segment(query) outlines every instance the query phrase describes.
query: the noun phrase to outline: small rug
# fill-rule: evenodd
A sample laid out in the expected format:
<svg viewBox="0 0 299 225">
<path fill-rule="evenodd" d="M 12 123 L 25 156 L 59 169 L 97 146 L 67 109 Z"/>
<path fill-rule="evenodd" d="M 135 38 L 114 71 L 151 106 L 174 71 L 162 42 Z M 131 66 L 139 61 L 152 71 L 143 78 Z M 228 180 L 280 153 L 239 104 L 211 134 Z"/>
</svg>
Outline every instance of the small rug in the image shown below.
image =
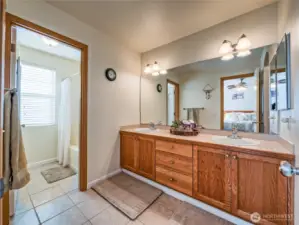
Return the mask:
<svg viewBox="0 0 299 225">
<path fill-rule="evenodd" d="M 149 185 L 134 178 L 124 173 L 120 173 L 92 187 L 92 189 L 108 201 L 131 219 L 134 220 L 143 212 L 153 203 L 159 198 L 162 193 L 162 191 Z"/>
<path fill-rule="evenodd" d="M 65 167 L 59 166 L 60 167 L 56 167 L 42 171 L 41 173 L 44 178 L 49 184 L 66 178 L 72 176 L 76 174 L 76 173 L 73 169 L 69 167 Z"/>
</svg>

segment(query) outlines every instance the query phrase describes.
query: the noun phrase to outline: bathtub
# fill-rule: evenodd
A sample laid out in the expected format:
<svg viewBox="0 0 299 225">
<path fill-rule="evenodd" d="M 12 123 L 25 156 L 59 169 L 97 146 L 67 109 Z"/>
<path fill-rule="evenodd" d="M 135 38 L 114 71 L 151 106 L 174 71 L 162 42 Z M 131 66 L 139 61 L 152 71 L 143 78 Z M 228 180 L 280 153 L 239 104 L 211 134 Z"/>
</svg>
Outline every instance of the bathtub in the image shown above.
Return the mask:
<svg viewBox="0 0 299 225">
<path fill-rule="evenodd" d="M 75 145 L 71 145 L 69 148 L 70 156 L 70 167 L 74 169 L 77 173 L 78 172 L 79 166 L 79 146 Z"/>
</svg>

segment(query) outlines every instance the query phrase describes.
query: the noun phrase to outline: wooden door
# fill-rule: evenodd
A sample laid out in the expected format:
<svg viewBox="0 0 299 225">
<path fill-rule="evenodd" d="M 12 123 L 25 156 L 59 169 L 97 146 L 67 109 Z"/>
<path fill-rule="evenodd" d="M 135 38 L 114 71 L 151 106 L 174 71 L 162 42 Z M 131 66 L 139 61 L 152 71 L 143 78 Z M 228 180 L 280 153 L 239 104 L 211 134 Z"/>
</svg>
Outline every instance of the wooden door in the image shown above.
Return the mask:
<svg viewBox="0 0 299 225">
<path fill-rule="evenodd" d="M 121 137 L 121 166 L 124 168 L 129 170 L 133 172 L 136 172 L 137 166 L 137 162 L 138 150 L 136 137 L 133 135 L 126 134 L 122 134 Z"/>
<path fill-rule="evenodd" d="M 279 165 L 281 160 L 279 159 L 257 156 L 239 153 L 233 156 L 232 163 L 232 213 L 239 217 L 250 221 L 252 213 L 257 213 L 261 216 L 261 220 L 259 224 L 282 224 L 280 225 L 293 224 L 291 220 L 288 224 L 286 216 L 293 213 L 287 209 L 292 209 L 292 204 L 291 202 L 293 198 L 290 190 L 293 182 L 293 178 L 287 178 L 281 175 L 279 171 Z"/>
<path fill-rule="evenodd" d="M 206 147 L 202 147 L 194 146 L 193 149 L 193 196 L 199 200 L 216 207 L 228 211 L 230 211 L 231 206 L 230 202 L 231 196 L 231 172 L 231 160 L 230 156 L 228 152 L 220 149 Z"/>
<path fill-rule="evenodd" d="M 0 130 L 1 128 L 0 137 L 0 179 L 3 178 L 3 152 L 2 137 L 3 125 L 2 120 L 3 104 L 3 100 L 4 88 L 3 90 L 4 68 L 5 63 L 4 56 L 4 52 L 5 46 L 4 42 L 5 24 L 5 11 L 6 5 L 5 0 L 0 0 L 0 53 Z M 9 221 L 9 207 L 8 202 L 9 204 L 8 194 L 6 194 L 5 199 L 0 199 L 0 225 L 8 225 Z"/>
<path fill-rule="evenodd" d="M 155 143 L 154 139 L 147 138 L 143 137 L 138 137 L 138 147 L 139 151 L 138 158 L 138 173 L 150 179 L 154 180 L 155 178 Z"/>
<path fill-rule="evenodd" d="M 180 91 L 179 84 L 170 80 L 167 80 L 166 96 L 166 100 L 167 116 L 166 114 L 167 121 L 167 125 L 172 125 L 172 122 L 175 120 L 179 120 L 180 116 Z"/>
</svg>

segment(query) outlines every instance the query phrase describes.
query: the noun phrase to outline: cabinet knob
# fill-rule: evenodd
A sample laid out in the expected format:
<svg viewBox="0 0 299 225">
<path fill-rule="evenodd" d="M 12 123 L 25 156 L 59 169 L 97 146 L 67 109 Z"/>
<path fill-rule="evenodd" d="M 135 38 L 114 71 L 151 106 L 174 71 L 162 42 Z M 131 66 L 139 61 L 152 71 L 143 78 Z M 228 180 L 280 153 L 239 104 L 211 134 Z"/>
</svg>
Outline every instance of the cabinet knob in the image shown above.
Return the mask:
<svg viewBox="0 0 299 225">
<path fill-rule="evenodd" d="M 174 178 L 170 178 L 169 181 L 174 182 L 176 180 Z"/>
<path fill-rule="evenodd" d="M 170 164 L 173 164 L 176 163 L 172 160 L 171 159 Z"/>
<path fill-rule="evenodd" d="M 236 160 L 237 158 L 237 156 L 233 156 L 233 159 Z"/>
<path fill-rule="evenodd" d="M 227 158 L 230 156 L 227 154 L 224 156 Z"/>
<path fill-rule="evenodd" d="M 174 145 L 173 144 L 171 148 L 174 149 Z"/>
</svg>

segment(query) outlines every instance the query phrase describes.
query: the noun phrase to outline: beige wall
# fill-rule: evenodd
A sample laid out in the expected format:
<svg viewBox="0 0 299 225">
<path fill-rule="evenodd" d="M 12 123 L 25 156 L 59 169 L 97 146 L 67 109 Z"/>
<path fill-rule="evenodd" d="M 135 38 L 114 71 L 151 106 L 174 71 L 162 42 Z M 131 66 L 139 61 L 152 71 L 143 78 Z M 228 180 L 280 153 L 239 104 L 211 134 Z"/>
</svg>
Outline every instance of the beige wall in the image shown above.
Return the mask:
<svg viewBox="0 0 299 225">
<path fill-rule="evenodd" d="M 170 81 L 178 82 L 177 75 L 169 73 L 168 75 L 164 76 L 153 77 L 150 75 L 148 75 L 141 77 L 141 95 L 140 93 L 141 99 L 141 123 L 145 123 L 156 122 L 160 121 L 164 124 L 168 123 L 167 122 L 167 117 L 166 112 L 167 114 L 166 100 L 167 94 L 166 96 L 167 86 L 167 79 L 172 80 Z M 162 92 L 158 92 L 156 88 L 158 84 L 162 84 Z"/>
<path fill-rule="evenodd" d="M 277 39 L 277 3 L 258 9 L 248 13 L 199 32 L 171 43 L 144 53 L 142 55 L 142 65 L 144 66 L 148 63 L 152 63 L 157 60 L 163 67 L 167 69 L 195 62 L 219 57 L 218 51 L 221 44 L 225 39 L 233 41 L 237 41 L 240 36 L 244 33 L 248 36 L 252 43 L 252 48 L 256 48 L 276 43 Z"/>
<path fill-rule="evenodd" d="M 59 106 L 61 93 L 60 86 L 61 80 L 66 77 L 79 72 L 80 68 L 80 62 L 63 58 L 34 49 L 23 46 L 18 45 L 17 50 L 22 62 L 46 68 L 53 69 L 56 71 L 56 124 L 52 126 L 26 127 L 22 128 L 25 148 L 29 164 L 51 159 L 56 158 L 57 156 L 57 122 L 59 110 Z"/>
<path fill-rule="evenodd" d="M 56 8 L 42 1 L 37 1 L 33 0 L 25 1 L 9 0 L 7 10 L 11 13 L 67 36 L 76 40 L 83 42 L 89 46 L 88 81 L 88 178 L 88 182 L 92 181 L 120 168 L 119 143 L 119 127 L 123 125 L 134 124 L 139 123 L 139 88 L 141 65 L 140 54 L 129 50 L 104 33 L 96 30 L 84 23 Z M 109 82 L 105 77 L 104 72 L 107 67 L 113 67 L 116 71 L 118 76 L 115 82 Z"/>
<path fill-rule="evenodd" d="M 291 116 L 293 121 L 290 125 L 280 122 L 279 126 L 280 132 L 280 136 L 291 142 L 295 144 L 296 165 L 299 166 L 299 107 L 299 62 L 299 8 L 299 0 L 280 0 L 278 7 L 278 42 L 280 42 L 284 32 L 291 32 L 291 67 L 292 103 L 292 110 L 284 111 L 280 111 L 280 119 Z M 299 177 L 296 175 L 295 182 L 295 224 L 298 225 L 299 223 L 299 193 L 298 189 L 299 183 Z"/>
</svg>

